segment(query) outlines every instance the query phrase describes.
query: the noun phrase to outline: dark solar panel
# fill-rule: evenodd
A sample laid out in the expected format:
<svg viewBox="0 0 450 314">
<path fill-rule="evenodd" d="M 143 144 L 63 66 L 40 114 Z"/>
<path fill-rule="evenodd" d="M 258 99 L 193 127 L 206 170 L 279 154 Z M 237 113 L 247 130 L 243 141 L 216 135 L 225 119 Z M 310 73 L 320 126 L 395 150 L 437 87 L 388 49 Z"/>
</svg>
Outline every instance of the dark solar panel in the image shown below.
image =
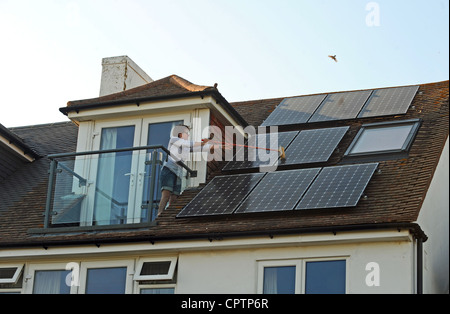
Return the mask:
<svg viewBox="0 0 450 314">
<path fill-rule="evenodd" d="M 242 201 L 252 190 L 265 174 L 262 173 L 255 174 L 245 174 L 215 177 L 211 181 L 176 217 L 183 217 L 206 216 L 214 215 L 231 214 Z"/>
<path fill-rule="evenodd" d="M 306 169 L 268 173 L 237 209 L 235 213 L 264 212 L 293 210 L 295 206 L 312 182 L 321 169 L 319 168 L 312 168 L 310 169 Z"/>
<path fill-rule="evenodd" d="M 296 207 L 296 209 L 334 208 L 345 207 L 351 207 L 356 206 L 360 198 L 378 165 L 378 163 L 372 163 L 370 164 L 362 164 L 323 168 L 309 189 Z"/>
<path fill-rule="evenodd" d="M 256 149 L 240 148 L 237 152 L 232 161 L 226 164 L 223 169 L 224 171 L 242 169 L 262 167 L 275 165 L 278 160 L 279 155 L 278 151 L 269 151 Z M 292 132 L 274 133 L 261 135 L 257 135 L 256 142 L 252 146 L 269 148 L 274 149 L 278 149 L 280 145 L 286 148 L 299 132 L 297 130 Z M 275 138 L 277 141 L 277 145 L 274 145 Z M 240 162 L 239 159 L 245 159 Z"/>
<path fill-rule="evenodd" d="M 280 163 L 281 165 L 300 164 L 320 162 L 326 162 L 334 151 L 350 127 L 346 127 L 342 127 L 319 129 L 307 130 L 301 131 L 299 135 L 295 139 L 286 149 L 286 159 Z"/>
<path fill-rule="evenodd" d="M 401 114 L 405 114 L 407 111 L 419 88 L 419 86 L 409 86 L 405 87 L 402 87 L 383 89 L 374 90 L 366 105 L 358 116 L 360 118 Z"/>
<path fill-rule="evenodd" d="M 356 118 L 366 102 L 373 91 L 369 90 L 367 91 L 361 91 L 337 93 L 328 95 L 314 114 L 308 122 L 316 122 L 333 120 L 337 120 L 352 119 Z"/>
<path fill-rule="evenodd" d="M 306 123 L 325 98 L 327 96 L 323 94 L 319 95 L 304 96 L 284 99 L 275 109 L 272 113 L 264 122 L 261 126 L 284 125 Z"/>
</svg>

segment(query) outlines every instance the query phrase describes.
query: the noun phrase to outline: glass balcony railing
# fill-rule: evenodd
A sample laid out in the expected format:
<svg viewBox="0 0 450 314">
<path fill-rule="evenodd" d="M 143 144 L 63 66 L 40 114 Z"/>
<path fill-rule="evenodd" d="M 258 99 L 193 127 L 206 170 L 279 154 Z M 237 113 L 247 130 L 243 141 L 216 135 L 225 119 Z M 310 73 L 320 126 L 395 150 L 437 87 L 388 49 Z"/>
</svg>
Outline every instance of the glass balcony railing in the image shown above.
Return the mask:
<svg viewBox="0 0 450 314">
<path fill-rule="evenodd" d="M 163 162 L 170 152 L 163 146 L 144 146 L 146 147 L 126 148 L 76 153 L 49 155 L 50 165 L 44 228 L 67 227 L 110 226 L 132 224 L 150 224 L 155 220 L 161 196 L 159 175 Z M 186 170 L 186 179 L 184 185 L 190 177 L 196 177 L 197 173 L 182 163 L 178 163 Z"/>
</svg>

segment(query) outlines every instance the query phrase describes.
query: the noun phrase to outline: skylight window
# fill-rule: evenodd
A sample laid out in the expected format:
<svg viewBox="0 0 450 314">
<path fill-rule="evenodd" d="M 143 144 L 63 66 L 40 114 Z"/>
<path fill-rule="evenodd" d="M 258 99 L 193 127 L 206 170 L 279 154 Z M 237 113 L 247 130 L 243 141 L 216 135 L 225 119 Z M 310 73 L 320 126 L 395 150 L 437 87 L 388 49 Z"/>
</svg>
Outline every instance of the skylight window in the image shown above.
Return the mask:
<svg viewBox="0 0 450 314">
<path fill-rule="evenodd" d="M 347 157 L 370 155 L 396 153 L 404 153 L 408 152 L 416 135 L 421 123 L 421 120 L 405 120 L 407 121 L 386 122 L 363 125 L 361 129 L 345 154 Z"/>
</svg>

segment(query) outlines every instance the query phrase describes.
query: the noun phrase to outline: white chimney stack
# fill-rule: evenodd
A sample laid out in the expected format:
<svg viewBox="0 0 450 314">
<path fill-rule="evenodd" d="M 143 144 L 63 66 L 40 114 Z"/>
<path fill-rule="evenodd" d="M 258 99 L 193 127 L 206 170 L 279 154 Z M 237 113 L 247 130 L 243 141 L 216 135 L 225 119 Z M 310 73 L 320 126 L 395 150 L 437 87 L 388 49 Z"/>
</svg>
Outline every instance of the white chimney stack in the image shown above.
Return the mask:
<svg viewBox="0 0 450 314">
<path fill-rule="evenodd" d="M 153 79 L 148 75 L 135 63 L 127 56 L 120 56 L 116 57 L 102 58 L 102 72 L 100 92 L 100 96 L 103 96 L 124 91 L 133 88 L 153 82 Z"/>
</svg>

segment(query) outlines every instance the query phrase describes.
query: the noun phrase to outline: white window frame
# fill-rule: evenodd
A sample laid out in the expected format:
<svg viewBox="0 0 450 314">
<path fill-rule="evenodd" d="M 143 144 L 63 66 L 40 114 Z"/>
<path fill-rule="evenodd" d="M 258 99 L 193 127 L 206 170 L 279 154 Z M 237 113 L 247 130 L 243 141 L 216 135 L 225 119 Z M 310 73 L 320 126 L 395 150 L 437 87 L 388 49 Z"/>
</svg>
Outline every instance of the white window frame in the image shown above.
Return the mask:
<svg viewBox="0 0 450 314">
<path fill-rule="evenodd" d="M 16 284 L 18 279 L 19 278 L 24 266 L 24 264 L 0 264 L 0 269 L 9 268 L 16 268 L 16 270 L 14 274 L 11 278 L 5 278 L 1 279 L 0 277 L 0 284 L 5 284 L 3 283 L 12 284 Z"/>
<path fill-rule="evenodd" d="M 89 269 L 100 269 L 109 268 L 126 267 L 127 270 L 126 273 L 125 294 L 131 294 L 133 290 L 133 282 L 132 277 L 134 273 L 134 260 L 120 260 L 116 261 L 106 261 L 84 262 L 81 263 L 80 276 L 79 281 L 80 279 L 80 284 L 78 294 L 85 294 L 86 292 L 87 277 L 87 273 Z"/>
<path fill-rule="evenodd" d="M 138 260 L 135 273 L 134 276 L 134 280 L 136 281 L 159 280 L 172 280 L 174 275 L 175 270 L 177 263 L 178 258 L 176 257 L 157 257 L 153 258 L 142 258 Z M 169 262 L 171 263 L 167 274 L 163 275 L 139 275 L 142 269 L 145 262 Z"/>
<path fill-rule="evenodd" d="M 317 262 L 338 261 L 345 260 L 346 266 L 345 291 L 346 295 L 348 293 L 349 281 L 349 256 L 334 256 L 330 257 L 309 257 L 292 259 L 274 260 L 265 260 L 257 261 L 257 294 L 263 294 L 264 286 L 264 267 L 279 267 L 294 266 L 296 267 L 295 282 L 295 294 L 305 294 L 306 290 L 306 262 Z"/>
<path fill-rule="evenodd" d="M 66 271 L 67 263 L 50 263 L 48 264 L 32 264 L 27 267 L 28 268 L 25 275 L 24 273 L 24 286 L 23 290 L 25 294 L 33 294 L 34 283 L 35 275 L 36 271 Z M 70 294 L 76 294 L 79 288 L 75 285 L 70 286 Z"/>
<path fill-rule="evenodd" d="M 295 294 L 299 294 L 301 290 L 300 289 L 300 284 L 302 276 L 302 267 L 301 260 L 297 259 L 290 259 L 288 260 L 272 260 L 258 261 L 258 268 L 257 291 L 258 294 L 263 294 L 264 288 L 264 269 L 267 267 L 279 267 L 294 266 L 296 271 L 295 274 Z"/>
<path fill-rule="evenodd" d="M 144 285 L 138 285 L 138 286 L 136 290 L 136 294 L 141 294 L 141 290 L 144 289 L 156 289 L 173 288 L 174 290 L 174 294 L 177 294 L 176 285 L 177 284 L 146 284 Z"/>
<path fill-rule="evenodd" d="M 348 288 L 349 284 L 348 280 L 349 268 L 348 264 L 350 263 L 348 261 L 349 257 L 347 256 L 340 256 L 342 257 L 318 258 L 308 258 L 302 259 L 302 272 L 304 275 L 301 279 L 301 294 L 305 294 L 306 292 L 306 266 L 308 262 L 324 262 L 341 261 L 345 261 L 346 270 L 345 279 L 345 294 L 349 293 L 348 292 Z"/>
</svg>

